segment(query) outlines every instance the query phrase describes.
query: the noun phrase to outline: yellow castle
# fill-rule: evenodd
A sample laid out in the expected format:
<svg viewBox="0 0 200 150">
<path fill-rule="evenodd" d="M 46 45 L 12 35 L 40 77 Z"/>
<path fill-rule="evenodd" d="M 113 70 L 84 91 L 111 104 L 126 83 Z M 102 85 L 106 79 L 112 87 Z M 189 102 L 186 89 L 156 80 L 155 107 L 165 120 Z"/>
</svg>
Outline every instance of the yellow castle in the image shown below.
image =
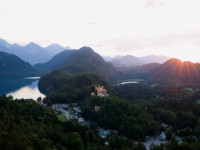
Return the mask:
<svg viewBox="0 0 200 150">
<path fill-rule="evenodd" d="M 94 96 L 101 96 L 102 97 L 109 96 L 106 89 L 105 90 L 104 86 L 98 86 L 100 85 L 96 86 L 95 87 L 95 92 L 92 92 L 91 95 Z M 96 95 L 95 93 L 96 91 Z"/>
</svg>

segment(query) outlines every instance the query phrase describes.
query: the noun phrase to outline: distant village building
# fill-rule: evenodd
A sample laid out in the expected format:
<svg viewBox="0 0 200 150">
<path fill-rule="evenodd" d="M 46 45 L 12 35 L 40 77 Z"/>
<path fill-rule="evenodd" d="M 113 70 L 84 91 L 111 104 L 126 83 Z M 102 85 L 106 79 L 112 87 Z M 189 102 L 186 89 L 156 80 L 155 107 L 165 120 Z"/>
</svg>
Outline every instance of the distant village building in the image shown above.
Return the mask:
<svg viewBox="0 0 200 150">
<path fill-rule="evenodd" d="M 110 131 L 109 130 L 105 130 L 101 128 L 100 127 L 99 134 L 98 134 L 101 138 L 105 138 L 103 139 L 108 138 L 106 137 L 110 135 Z"/>
<path fill-rule="evenodd" d="M 160 136 L 160 140 L 165 141 L 166 140 L 166 136 L 165 132 L 161 132 Z"/>
<path fill-rule="evenodd" d="M 79 124 L 84 125 L 84 118 L 78 118 L 78 120 Z"/>
<path fill-rule="evenodd" d="M 106 89 L 105 90 L 104 86 L 95 86 L 95 92 L 93 92 L 92 91 L 91 96 L 98 96 L 102 97 L 109 96 Z M 96 95 L 95 93 L 96 91 Z"/>
<path fill-rule="evenodd" d="M 96 112 L 100 111 L 101 107 L 99 106 L 95 106 L 94 108 L 95 112 Z"/>
<path fill-rule="evenodd" d="M 78 117 L 75 115 L 70 115 L 69 117 L 71 121 L 78 121 Z"/>
<path fill-rule="evenodd" d="M 81 112 L 80 107 L 73 107 L 73 111 L 74 110 L 79 113 Z"/>
<path fill-rule="evenodd" d="M 104 144 L 107 146 L 109 146 L 109 142 L 107 141 L 106 140 Z"/>
</svg>

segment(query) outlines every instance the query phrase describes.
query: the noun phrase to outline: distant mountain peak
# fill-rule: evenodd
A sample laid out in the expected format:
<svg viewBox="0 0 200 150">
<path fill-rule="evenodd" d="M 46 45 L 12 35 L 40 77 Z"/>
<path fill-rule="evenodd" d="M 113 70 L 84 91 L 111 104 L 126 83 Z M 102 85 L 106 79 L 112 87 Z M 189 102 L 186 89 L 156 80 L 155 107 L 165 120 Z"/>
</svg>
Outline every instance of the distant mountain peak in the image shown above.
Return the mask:
<svg viewBox="0 0 200 150">
<path fill-rule="evenodd" d="M 89 50 L 93 51 L 93 49 L 89 47 L 85 46 L 82 47 L 78 50 Z"/>
<path fill-rule="evenodd" d="M 24 48 L 28 49 L 26 48 L 31 49 L 35 49 L 39 50 L 44 49 L 42 47 L 37 44 L 33 42 L 31 42 L 24 47 Z"/>
<path fill-rule="evenodd" d="M 15 46 L 21 46 L 19 44 L 15 43 L 11 45 Z"/>
<path fill-rule="evenodd" d="M 1 38 L 0 39 L 0 43 L 9 43 L 7 41 Z"/>
<path fill-rule="evenodd" d="M 17 43 L 11 44 L 10 44 L 5 40 L 0 38 L 0 51 L 2 51 L 8 53 L 13 54 L 17 56 L 23 60 L 29 62 L 30 64 L 43 63 L 48 61 L 54 56 L 59 53 L 63 51 L 63 50 L 70 49 L 69 47 L 63 47 L 57 44 L 54 44 L 50 45 L 49 50 L 48 48 L 44 48 L 37 44 L 33 42 L 31 42 L 24 46 L 18 45 Z"/>
<path fill-rule="evenodd" d="M 78 50 L 81 52 L 94 53 L 94 50 L 92 48 L 85 46 L 83 47 L 82 47 Z"/>
<path fill-rule="evenodd" d="M 176 58 L 173 58 L 169 60 L 164 63 L 165 64 L 171 64 L 174 63 L 172 64 L 177 63 L 182 63 L 182 61 L 181 60 Z"/>
<path fill-rule="evenodd" d="M 49 47 L 54 48 L 60 47 L 58 48 L 65 48 L 60 45 L 55 43 L 51 44 L 48 46 L 44 48 L 51 48 Z"/>
<path fill-rule="evenodd" d="M 26 45 L 27 46 L 36 46 L 34 45 L 40 46 L 36 44 L 37 43 L 31 42 Z"/>
<path fill-rule="evenodd" d="M 111 75 L 116 73 L 116 68 L 110 63 L 105 62 L 103 58 L 98 54 L 93 51 L 90 47 L 86 47 L 86 46 L 76 50 L 67 50 L 63 51 L 56 55 L 49 61 L 48 62 L 43 64 L 39 64 L 35 65 L 35 67 L 41 70 L 45 70 L 50 71 L 58 69 L 64 69 L 73 74 L 77 74 L 87 72 L 97 73 L 103 75 L 107 77 Z"/>
<path fill-rule="evenodd" d="M 124 56 L 118 56 L 114 57 L 111 61 L 116 67 L 124 67 L 129 68 L 137 66 L 141 66 L 143 64 L 142 60 L 139 59 L 139 58 L 132 55 L 128 55 Z"/>
<path fill-rule="evenodd" d="M 127 55 L 123 57 L 126 58 L 138 58 L 132 55 Z"/>
<path fill-rule="evenodd" d="M 60 45 L 56 43 L 53 43 L 48 46 L 60 46 Z M 62 46 L 61 45 L 61 47 L 62 47 Z"/>
<path fill-rule="evenodd" d="M 5 46 L 3 47 L 9 48 L 10 44 L 5 40 L 0 38 L 0 45 Z"/>
<path fill-rule="evenodd" d="M 28 45 L 36 44 L 34 42 L 30 42 Z"/>
<path fill-rule="evenodd" d="M 62 46 L 56 43 L 52 43 L 54 44 L 51 44 L 44 48 L 49 51 L 50 51 L 55 54 L 59 53 L 64 50 L 71 50 L 71 48 L 69 46 L 65 47 Z"/>
</svg>

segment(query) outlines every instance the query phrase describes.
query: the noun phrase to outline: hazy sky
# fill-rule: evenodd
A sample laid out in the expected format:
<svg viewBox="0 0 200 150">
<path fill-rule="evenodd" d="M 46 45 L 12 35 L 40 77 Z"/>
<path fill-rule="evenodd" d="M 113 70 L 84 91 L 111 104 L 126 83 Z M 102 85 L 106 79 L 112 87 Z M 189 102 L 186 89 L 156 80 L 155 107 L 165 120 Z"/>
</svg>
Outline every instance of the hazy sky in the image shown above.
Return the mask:
<svg viewBox="0 0 200 150">
<path fill-rule="evenodd" d="M 200 11 L 200 0 L 0 0 L 0 37 L 12 43 L 15 42 L 22 44 L 26 44 L 32 41 L 43 46 L 53 43 L 56 43 L 73 48 L 79 48 L 83 46 L 91 46 L 94 50 L 102 55 L 109 56 L 131 54 L 138 56 L 153 54 L 160 54 L 174 57 L 178 57 L 184 60 L 200 61 L 200 21 L 199 17 Z"/>
</svg>

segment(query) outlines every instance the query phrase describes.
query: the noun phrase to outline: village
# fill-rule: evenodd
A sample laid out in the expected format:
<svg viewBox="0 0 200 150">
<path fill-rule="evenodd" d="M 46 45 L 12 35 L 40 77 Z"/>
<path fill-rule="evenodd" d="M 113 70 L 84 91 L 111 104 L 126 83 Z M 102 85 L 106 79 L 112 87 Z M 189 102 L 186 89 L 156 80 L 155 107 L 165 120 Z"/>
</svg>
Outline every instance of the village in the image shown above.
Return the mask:
<svg viewBox="0 0 200 150">
<path fill-rule="evenodd" d="M 90 126 L 93 122 L 90 120 L 85 120 L 81 114 L 81 109 L 78 103 L 71 103 L 67 104 L 53 104 L 52 107 L 55 111 L 58 117 L 59 116 L 64 116 L 64 120 L 72 121 L 73 122 L 77 122 L 81 125 L 83 125 Z M 143 142 L 143 143 L 147 149 L 148 150 L 150 150 L 154 145 L 158 145 L 167 143 L 168 142 L 166 139 L 166 134 L 163 130 L 159 135 L 153 137 L 147 136 L 146 138 L 146 142 Z M 105 86 L 95 86 L 95 91 L 93 92 L 91 92 L 91 96 L 95 96 L 104 97 L 109 96 L 108 92 L 107 91 L 104 87 Z M 118 131 L 110 129 L 106 130 L 100 127 L 98 127 L 99 132 L 98 135 L 103 139 L 105 139 L 110 136 L 111 133 L 118 134 Z M 101 110 L 101 106 L 96 106 L 98 105 L 94 106 L 94 111 L 97 112 Z M 168 125 L 163 123 L 161 123 L 162 126 L 167 129 L 171 129 L 172 128 Z M 182 139 L 180 137 L 176 137 L 176 138 L 180 144 L 182 141 Z M 109 141 L 105 141 L 105 145 L 109 145 Z M 40 100 L 38 103 L 44 105 L 46 104 L 42 104 Z M 136 145 L 139 142 L 135 142 Z"/>
<path fill-rule="evenodd" d="M 74 121 L 72 122 L 77 122 L 81 125 L 82 125 L 90 126 L 92 122 L 93 121 L 87 120 L 84 119 L 81 114 L 81 110 L 79 104 L 77 103 L 70 103 L 68 104 L 54 104 L 52 105 L 52 109 L 54 109 L 57 115 L 57 116 L 62 117 L 63 120 Z M 109 96 L 109 95 L 106 89 L 102 86 L 98 85 L 99 86 L 95 86 L 95 91 L 93 92 L 91 92 L 91 96 L 95 96 L 104 97 Z M 111 131 L 111 130 L 106 130 L 102 128 L 99 127 L 99 135 L 100 137 L 105 139 L 106 137 L 110 135 Z M 41 98 L 37 100 L 37 103 L 41 105 L 46 106 L 46 104 L 43 104 L 42 100 Z M 100 111 L 101 107 L 99 106 L 94 106 L 94 110 L 97 112 Z M 113 131 L 112 129 L 112 132 L 116 132 L 117 131 Z M 63 117 L 64 115 L 64 119 Z"/>
<path fill-rule="evenodd" d="M 81 125 L 83 125 L 90 126 L 93 122 L 89 120 L 85 120 L 85 118 L 83 118 L 81 114 L 81 110 L 79 104 L 77 103 L 71 103 L 69 104 L 53 104 L 52 108 L 54 109 L 58 116 L 59 115 L 64 115 L 66 119 L 66 120 L 70 121 L 77 122 Z M 91 96 L 97 96 L 102 97 L 109 96 L 107 90 L 102 86 L 95 86 L 95 91 L 91 93 Z M 99 137 L 103 138 L 104 139 L 108 137 L 111 133 L 112 132 L 117 133 L 117 131 L 111 130 L 106 130 L 100 127 L 98 127 L 99 129 Z M 101 107 L 99 106 L 95 106 L 93 110 L 97 112 L 100 111 Z M 108 143 L 106 140 L 105 144 L 107 145 Z"/>
</svg>

